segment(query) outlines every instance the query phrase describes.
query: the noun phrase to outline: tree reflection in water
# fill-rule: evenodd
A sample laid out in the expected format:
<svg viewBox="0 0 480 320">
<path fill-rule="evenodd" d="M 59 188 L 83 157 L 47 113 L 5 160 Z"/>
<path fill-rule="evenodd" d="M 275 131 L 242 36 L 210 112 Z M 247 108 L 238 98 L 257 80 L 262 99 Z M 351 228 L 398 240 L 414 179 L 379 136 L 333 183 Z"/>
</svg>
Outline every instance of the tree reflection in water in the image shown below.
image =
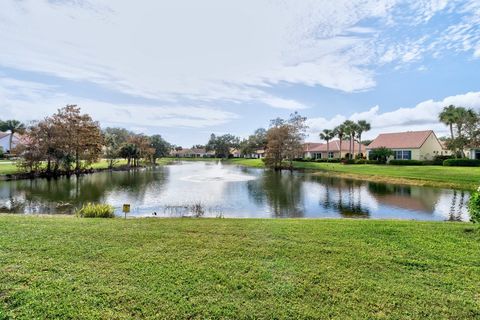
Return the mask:
<svg viewBox="0 0 480 320">
<path fill-rule="evenodd" d="M 325 191 L 320 199 L 319 204 L 322 209 L 332 210 L 344 217 L 369 218 L 370 210 L 362 201 L 362 195 L 363 191 L 362 188 L 363 182 L 354 180 L 348 180 L 329 177 L 312 176 L 310 180 L 325 185 Z"/>
<path fill-rule="evenodd" d="M 258 181 L 250 181 L 247 186 L 250 198 L 254 201 L 260 204 L 264 204 L 266 202 L 274 217 L 304 217 L 303 192 L 302 187 L 304 180 L 304 176 L 298 174 L 293 172 L 285 171 L 284 172 L 269 170 L 265 170 Z"/>
<path fill-rule="evenodd" d="M 15 213 L 72 213 L 75 209 L 88 202 L 97 203 L 104 202 L 107 195 L 111 192 L 127 192 L 131 198 L 141 201 L 147 190 L 154 182 L 157 186 L 165 183 L 167 179 L 167 171 L 157 167 L 155 170 L 145 169 L 126 172 L 104 172 L 80 176 L 61 177 L 57 179 L 41 179 L 8 181 L 0 182 L 0 211 Z"/>
</svg>

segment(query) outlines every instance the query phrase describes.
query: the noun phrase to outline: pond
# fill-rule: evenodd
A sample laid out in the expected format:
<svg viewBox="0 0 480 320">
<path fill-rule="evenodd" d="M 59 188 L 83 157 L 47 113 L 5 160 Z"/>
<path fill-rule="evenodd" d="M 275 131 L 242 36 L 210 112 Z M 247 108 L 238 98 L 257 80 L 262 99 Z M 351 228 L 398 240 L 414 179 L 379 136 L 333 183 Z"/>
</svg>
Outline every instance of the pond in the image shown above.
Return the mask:
<svg viewBox="0 0 480 320">
<path fill-rule="evenodd" d="M 311 173 L 289 172 L 279 172 L 204 161 L 198 162 L 178 162 L 171 165 L 126 172 L 103 172 L 71 178 L 0 181 L 0 212 L 25 213 L 72 213 L 85 202 L 113 204 L 118 215 L 122 215 L 122 204 L 131 204 L 131 217 L 172 217 L 191 216 L 257 218 L 341 218 L 345 217 L 387 219 L 446 220 L 468 220 L 466 205 L 469 197 L 468 191 L 388 184 L 319 176 Z"/>
</svg>

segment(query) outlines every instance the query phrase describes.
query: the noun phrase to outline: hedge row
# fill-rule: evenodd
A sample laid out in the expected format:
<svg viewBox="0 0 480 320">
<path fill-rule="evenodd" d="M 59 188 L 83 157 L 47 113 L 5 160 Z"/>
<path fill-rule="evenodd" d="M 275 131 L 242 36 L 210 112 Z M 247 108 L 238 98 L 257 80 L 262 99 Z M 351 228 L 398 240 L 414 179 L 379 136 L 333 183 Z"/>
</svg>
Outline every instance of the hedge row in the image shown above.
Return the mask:
<svg viewBox="0 0 480 320">
<path fill-rule="evenodd" d="M 391 165 L 398 165 L 409 166 L 413 166 L 424 165 L 425 163 L 424 161 L 414 160 L 392 160 L 388 163 Z"/>
<path fill-rule="evenodd" d="M 452 166 L 479 167 L 480 167 L 480 160 L 466 159 L 447 159 L 442 161 L 441 159 L 435 159 L 430 161 L 410 160 L 390 160 L 388 164 L 390 165 L 407 166 L 435 165 Z M 313 159 L 297 159 L 296 161 L 306 162 L 333 163 L 341 163 L 349 165 L 354 164 L 379 164 L 381 163 L 375 160 L 358 159 L 356 160 L 352 159 L 348 160 L 342 159 L 343 160 L 337 159 L 320 159 L 315 160 Z"/>
<path fill-rule="evenodd" d="M 472 167 L 476 167 L 480 166 L 480 160 L 468 159 L 448 159 L 443 162 L 444 167 L 445 166 L 457 166 Z"/>
</svg>

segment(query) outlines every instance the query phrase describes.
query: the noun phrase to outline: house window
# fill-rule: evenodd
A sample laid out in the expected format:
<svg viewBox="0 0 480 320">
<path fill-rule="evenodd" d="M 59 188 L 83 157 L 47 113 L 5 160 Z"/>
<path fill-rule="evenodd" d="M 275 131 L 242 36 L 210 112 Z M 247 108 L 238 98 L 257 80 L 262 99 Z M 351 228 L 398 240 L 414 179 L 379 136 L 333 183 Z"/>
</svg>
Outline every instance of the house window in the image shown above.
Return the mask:
<svg viewBox="0 0 480 320">
<path fill-rule="evenodd" d="M 480 150 L 474 150 L 474 159 L 478 159 L 476 160 L 480 159 Z"/>
<path fill-rule="evenodd" d="M 332 159 L 333 157 L 334 159 L 334 152 L 329 152 L 328 154 L 328 158 Z"/>
<path fill-rule="evenodd" d="M 394 159 L 399 160 L 411 160 L 411 150 L 395 150 L 394 153 Z"/>
</svg>

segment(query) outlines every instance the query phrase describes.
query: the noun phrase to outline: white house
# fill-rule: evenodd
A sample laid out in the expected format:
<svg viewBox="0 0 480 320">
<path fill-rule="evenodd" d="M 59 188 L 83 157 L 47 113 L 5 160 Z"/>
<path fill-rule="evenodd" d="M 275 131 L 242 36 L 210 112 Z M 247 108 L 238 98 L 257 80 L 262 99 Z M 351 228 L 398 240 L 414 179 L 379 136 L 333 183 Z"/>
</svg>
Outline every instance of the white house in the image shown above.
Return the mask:
<svg viewBox="0 0 480 320">
<path fill-rule="evenodd" d="M 0 147 L 2 148 L 3 152 L 8 153 L 10 152 L 10 139 L 11 133 L 9 132 L 0 132 Z M 19 136 L 16 134 L 14 134 L 13 137 L 12 142 L 12 146 L 13 148 L 18 144 L 19 140 Z"/>
<path fill-rule="evenodd" d="M 467 154 L 465 155 L 467 156 L 471 159 L 473 159 L 480 160 L 480 148 L 471 148 L 473 149 L 469 149 Z"/>
</svg>

